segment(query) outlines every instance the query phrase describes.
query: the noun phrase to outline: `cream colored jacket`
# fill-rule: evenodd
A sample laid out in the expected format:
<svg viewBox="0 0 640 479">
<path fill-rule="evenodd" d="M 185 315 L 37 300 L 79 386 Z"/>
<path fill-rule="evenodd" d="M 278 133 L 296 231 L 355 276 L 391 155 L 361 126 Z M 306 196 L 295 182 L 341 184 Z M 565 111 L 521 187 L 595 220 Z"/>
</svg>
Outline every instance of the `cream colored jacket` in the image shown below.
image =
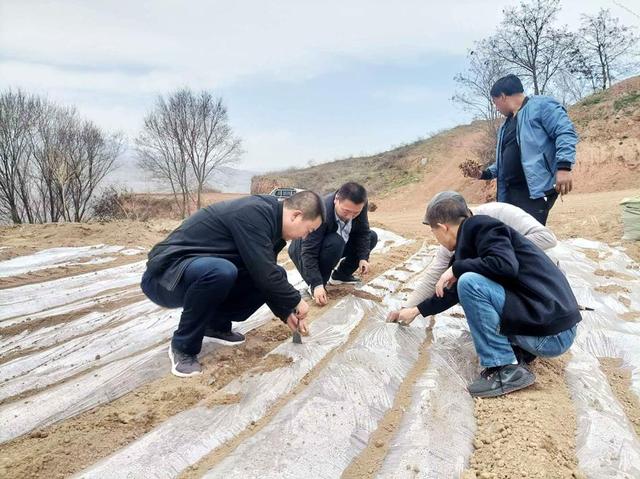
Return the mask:
<svg viewBox="0 0 640 479">
<path fill-rule="evenodd" d="M 503 222 L 527 238 L 540 248 L 544 250 L 554 247 L 557 243 L 557 239 L 553 233 L 530 215 L 518 207 L 506 203 L 492 202 L 472 208 L 474 215 L 488 215 Z M 440 277 L 447 269 L 453 253 L 449 251 L 443 246 L 439 246 L 432 262 L 416 281 L 415 288 L 406 301 L 403 307 L 414 307 L 435 294 L 435 286 Z"/>
</svg>

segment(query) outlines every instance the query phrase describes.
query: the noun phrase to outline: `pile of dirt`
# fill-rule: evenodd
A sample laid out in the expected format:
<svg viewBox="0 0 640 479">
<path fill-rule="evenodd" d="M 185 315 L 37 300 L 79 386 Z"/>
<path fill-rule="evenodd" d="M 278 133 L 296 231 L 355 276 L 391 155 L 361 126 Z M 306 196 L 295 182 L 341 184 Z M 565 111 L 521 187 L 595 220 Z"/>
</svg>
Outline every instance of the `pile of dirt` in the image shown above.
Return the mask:
<svg viewBox="0 0 640 479">
<path fill-rule="evenodd" d="M 478 478 L 502 479 L 521 477 L 545 479 L 549 477 L 562 478 L 582 478 L 582 473 L 578 470 L 575 448 L 576 414 L 566 385 L 563 380 L 564 368 L 568 359 L 566 355 L 552 360 L 536 360 L 532 368 L 537 377 L 536 383 L 527 389 L 497 398 L 475 399 L 475 412 L 477 427 L 474 443 L 475 450 L 470 461 L 469 469 L 465 474 L 465 479 Z"/>
</svg>

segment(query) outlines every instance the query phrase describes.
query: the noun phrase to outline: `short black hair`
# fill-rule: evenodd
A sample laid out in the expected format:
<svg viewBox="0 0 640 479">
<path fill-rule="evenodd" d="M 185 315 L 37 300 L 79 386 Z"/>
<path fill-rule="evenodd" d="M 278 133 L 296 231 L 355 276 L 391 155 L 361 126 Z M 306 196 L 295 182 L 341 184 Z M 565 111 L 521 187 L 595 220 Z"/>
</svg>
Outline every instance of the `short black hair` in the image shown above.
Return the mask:
<svg viewBox="0 0 640 479">
<path fill-rule="evenodd" d="M 454 191 L 444 191 L 434 196 L 428 204 L 425 216 L 423 223 L 435 227 L 439 224 L 447 224 L 456 225 L 461 223 L 465 219 L 472 215 L 463 196 Z"/>
<path fill-rule="evenodd" d="M 351 201 L 355 204 L 364 204 L 367 200 L 367 193 L 365 188 L 361 185 L 355 182 L 347 182 L 340 187 L 336 193 L 336 197 L 338 200 L 342 200 L 346 199 Z"/>
<path fill-rule="evenodd" d="M 313 220 L 320 217 L 323 223 L 325 220 L 325 209 L 323 200 L 318 194 L 309 190 L 299 192 L 285 199 L 283 203 L 287 209 L 302 211 L 304 220 Z"/>
<path fill-rule="evenodd" d="M 495 98 L 500 96 L 503 94 L 509 96 L 520 93 L 523 93 L 524 91 L 523 85 L 519 77 L 513 74 L 509 74 L 497 80 L 492 87 L 490 91 L 490 95 Z"/>
</svg>

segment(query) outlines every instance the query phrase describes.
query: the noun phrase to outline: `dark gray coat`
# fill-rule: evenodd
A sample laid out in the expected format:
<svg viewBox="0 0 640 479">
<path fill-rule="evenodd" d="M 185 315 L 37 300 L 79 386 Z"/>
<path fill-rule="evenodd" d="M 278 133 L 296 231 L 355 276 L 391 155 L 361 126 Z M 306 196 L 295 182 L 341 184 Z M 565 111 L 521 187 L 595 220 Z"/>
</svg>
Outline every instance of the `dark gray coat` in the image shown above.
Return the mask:
<svg viewBox="0 0 640 479">
<path fill-rule="evenodd" d="M 239 269 L 239 276 L 246 271 L 257 288 L 263 293 L 269 306 L 275 315 L 285 320 L 301 300 L 301 295 L 288 281 L 284 269 L 277 265 L 276 257 L 286 243 L 282 237 L 283 204 L 278 202 L 276 198 L 266 195 L 255 195 L 229 201 L 217 203 L 201 209 L 187 219 L 163 241 L 154 246 L 148 256 L 147 268 L 151 274 L 159 276 L 159 283 L 168 290 L 174 290 L 190 261 L 201 256 L 210 256 L 227 259 Z"/>
</svg>

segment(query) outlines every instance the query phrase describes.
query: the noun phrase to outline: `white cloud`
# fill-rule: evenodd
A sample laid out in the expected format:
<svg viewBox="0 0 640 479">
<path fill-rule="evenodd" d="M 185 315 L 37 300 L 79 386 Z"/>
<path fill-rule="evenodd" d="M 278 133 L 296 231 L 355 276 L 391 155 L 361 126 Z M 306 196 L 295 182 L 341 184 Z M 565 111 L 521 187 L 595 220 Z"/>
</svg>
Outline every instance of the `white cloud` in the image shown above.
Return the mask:
<svg viewBox="0 0 640 479">
<path fill-rule="evenodd" d="M 191 1 L 68 0 L 63 2 L 24 0 L 0 0 L 0 87 L 15 86 L 47 95 L 57 101 L 76 104 L 81 112 L 107 128 L 120 129 L 134 135 L 153 96 L 187 84 L 193 88 L 219 89 L 249 77 L 255 82 L 273 80 L 299 82 L 354 62 L 383 65 L 393 62 L 415 62 L 430 55 L 461 55 L 476 41 L 492 32 L 501 18 L 503 6 L 515 4 L 508 0 L 487 1 L 463 0 L 446 3 L 421 0 L 327 0 L 323 2 L 298 0 L 254 1 L 233 0 Z M 327 160 L 353 150 L 368 149 L 376 142 L 374 138 L 358 147 L 353 143 L 312 145 L 285 129 L 273 129 L 268 125 L 236 126 L 247 147 L 246 166 L 252 168 L 274 168 L 311 159 Z M 609 8 L 627 24 L 638 25 L 640 21 L 608 0 L 564 0 L 560 22 L 575 27 L 581 13 L 594 13 L 601 7 Z M 374 92 L 374 97 L 405 104 L 432 101 L 434 94 L 414 77 L 398 87 Z"/>
</svg>

